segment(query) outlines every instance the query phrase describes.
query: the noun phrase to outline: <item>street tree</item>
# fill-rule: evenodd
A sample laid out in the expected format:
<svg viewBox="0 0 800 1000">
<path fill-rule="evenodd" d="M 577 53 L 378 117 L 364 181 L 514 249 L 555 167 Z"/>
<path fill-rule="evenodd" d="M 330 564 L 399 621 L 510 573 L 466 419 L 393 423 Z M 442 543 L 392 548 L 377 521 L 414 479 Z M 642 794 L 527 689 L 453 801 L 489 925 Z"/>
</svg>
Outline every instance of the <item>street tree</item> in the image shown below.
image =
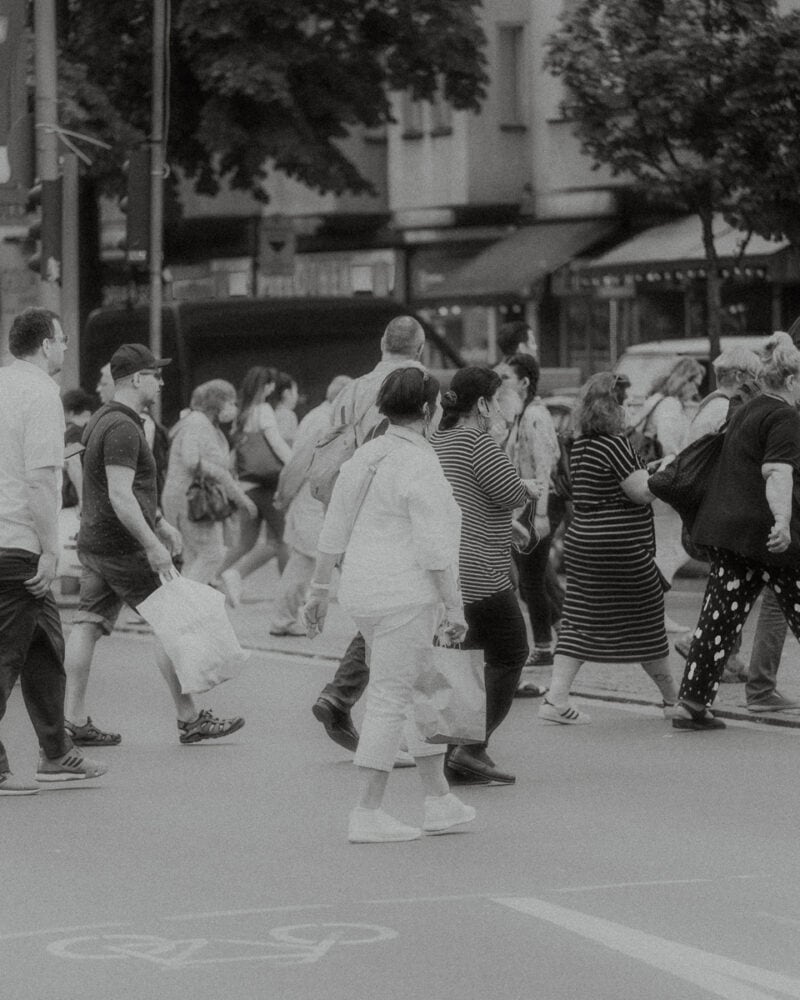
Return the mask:
<svg viewBox="0 0 800 1000">
<path fill-rule="evenodd" d="M 776 0 L 650 0 L 637 4 L 627 0 L 581 0 L 563 17 L 561 28 L 548 39 L 546 65 L 565 84 L 564 113 L 571 120 L 582 147 L 597 166 L 604 165 L 654 195 L 699 216 L 706 262 L 706 311 L 712 358 L 718 354 L 721 322 L 721 269 L 713 238 L 713 218 L 717 212 L 743 231 L 742 252 L 749 235 L 800 238 L 800 13 L 779 14 Z"/>
<path fill-rule="evenodd" d="M 438 90 L 453 107 L 478 111 L 487 83 L 484 52 L 485 38 L 478 19 L 477 0 L 172 0 L 170 15 L 169 116 L 167 159 L 191 179 L 199 193 L 215 195 L 222 181 L 264 200 L 268 170 L 278 170 L 321 192 L 370 192 L 370 184 L 345 153 L 341 143 L 355 127 L 377 128 L 391 121 L 391 90 L 410 90 L 415 99 L 430 99 Z M 145 140 L 150 131 L 150 60 L 153 0 L 62 0 L 59 18 L 64 124 L 110 143 L 111 149 L 95 156 L 94 170 L 108 193 L 122 190 L 121 166 L 131 145 Z"/>
</svg>

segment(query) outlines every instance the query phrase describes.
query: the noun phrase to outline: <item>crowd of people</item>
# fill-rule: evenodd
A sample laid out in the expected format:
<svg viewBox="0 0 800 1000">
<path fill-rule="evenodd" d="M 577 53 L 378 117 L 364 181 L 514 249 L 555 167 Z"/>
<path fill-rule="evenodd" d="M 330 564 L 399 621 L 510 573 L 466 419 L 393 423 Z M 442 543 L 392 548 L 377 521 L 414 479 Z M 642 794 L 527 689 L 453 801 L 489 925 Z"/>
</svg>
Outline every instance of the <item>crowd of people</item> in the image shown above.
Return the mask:
<svg viewBox="0 0 800 1000">
<path fill-rule="evenodd" d="M 525 323 L 510 323 L 499 332 L 500 363 L 459 369 L 445 388 L 422 365 L 425 331 L 410 315 L 391 320 L 381 337 L 381 360 L 366 376 L 334 376 L 323 401 L 298 423 L 299 386 L 292 376 L 267 365 L 252 366 L 237 386 L 218 378 L 194 387 L 189 407 L 168 431 L 153 416 L 168 359 L 155 357 L 145 345 L 125 344 L 112 354 L 92 395 L 79 388 L 59 394 L 55 381 L 68 344 L 57 315 L 32 308 L 15 319 L 8 341 L 15 362 L 0 370 L 0 717 L 17 678 L 41 749 L 35 782 L 16 778 L 0 743 L 0 795 L 35 794 L 40 782 L 95 779 L 107 765 L 84 755 L 84 748 L 117 746 L 123 738 L 89 715 L 87 688 L 97 641 L 112 631 L 123 604 L 134 610 L 175 573 L 222 591 L 231 607 L 239 605 L 248 576 L 274 558 L 280 575 L 266 631 L 278 637 L 314 636 L 324 629 L 333 594 L 359 630 L 311 710 L 333 741 L 353 753 L 362 783 L 347 835 L 355 843 L 411 840 L 464 826 L 476 812 L 452 792 L 454 785 L 513 785 L 515 773 L 489 756 L 489 743 L 518 697 L 540 698 L 539 719 L 554 725 L 586 725 L 590 716 L 570 701 L 570 689 L 583 662 L 640 663 L 658 691 L 664 714 L 678 730 L 724 729 L 711 708 L 720 683 L 747 675 L 747 705 L 755 712 L 800 708 L 777 691 L 777 669 L 787 628 L 800 635 L 797 605 L 800 515 L 792 478 L 800 463 L 800 353 L 786 334 L 774 334 L 760 356 L 736 347 L 714 361 L 718 389 L 697 401 L 703 368 L 684 357 L 656 380 L 634 423 L 628 415 L 628 380 L 610 371 L 591 375 L 576 398 L 568 439 L 557 430 L 538 392 L 540 370 L 532 334 Z M 485 736 L 478 742 L 427 743 L 414 719 L 415 683 L 434 639 L 482 654 L 485 689 Z M 688 445 L 724 428 L 723 444 L 689 537 L 679 513 L 654 495 L 641 440 L 657 441 L 661 467 Z M 183 692 L 172 661 L 156 640 L 156 662 L 173 700 L 179 741 L 190 744 L 231 735 L 244 725 L 244 717 L 221 718 Z M 711 564 L 699 622 L 683 629 L 665 615 L 664 594 L 690 552 Z M 58 567 L 59 521 L 76 535 L 81 571 L 79 600 L 66 645 L 51 589 Z M 422 829 L 393 818 L 381 808 L 388 779 L 394 767 L 416 765 L 425 797 Z M 347 431 L 350 446 L 324 501 L 314 488 L 312 458 L 331 431 Z M 749 671 L 738 658 L 742 626 L 762 588 L 767 587 Z M 222 501 L 215 513 L 198 517 L 190 500 L 193 488 L 211 482 Z M 687 663 L 679 686 L 668 664 L 670 631 L 683 631 L 674 644 Z M 564 585 L 551 559 L 551 541 L 564 523 Z M 553 668 L 547 689 L 525 679 L 525 669 Z M 366 692 L 361 733 L 350 713 Z"/>
</svg>

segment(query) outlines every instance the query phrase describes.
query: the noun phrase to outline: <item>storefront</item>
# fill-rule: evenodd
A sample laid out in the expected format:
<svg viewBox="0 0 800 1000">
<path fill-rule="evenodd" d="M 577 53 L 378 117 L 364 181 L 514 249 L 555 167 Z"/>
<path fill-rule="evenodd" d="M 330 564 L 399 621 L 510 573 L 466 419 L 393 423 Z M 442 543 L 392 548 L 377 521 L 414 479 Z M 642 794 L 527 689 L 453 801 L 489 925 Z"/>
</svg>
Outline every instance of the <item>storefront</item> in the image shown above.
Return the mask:
<svg viewBox="0 0 800 1000">
<path fill-rule="evenodd" d="M 521 227 L 476 253 L 474 247 L 471 257 L 457 266 L 431 272 L 431 255 L 414 254 L 409 262 L 411 296 L 410 305 L 424 316 L 469 362 L 478 363 L 496 360 L 496 331 L 505 321 L 524 318 L 535 332 L 543 364 L 550 366 L 560 365 L 558 303 L 550 292 L 550 275 L 555 270 L 608 238 L 614 226 L 607 219 L 569 222 L 545 222 Z M 451 251 L 448 260 L 454 259 Z"/>
<path fill-rule="evenodd" d="M 645 341 L 707 335 L 705 292 L 706 267 L 699 219 L 693 215 L 648 229 L 593 260 L 569 262 L 553 278 L 553 292 L 560 298 L 562 363 L 579 365 L 584 375 L 612 366 L 628 346 Z M 800 313 L 800 257 L 787 242 L 769 241 L 754 235 L 749 239 L 718 216 L 714 221 L 715 245 L 722 267 L 722 335 L 767 334 L 775 329 L 786 329 Z"/>
</svg>

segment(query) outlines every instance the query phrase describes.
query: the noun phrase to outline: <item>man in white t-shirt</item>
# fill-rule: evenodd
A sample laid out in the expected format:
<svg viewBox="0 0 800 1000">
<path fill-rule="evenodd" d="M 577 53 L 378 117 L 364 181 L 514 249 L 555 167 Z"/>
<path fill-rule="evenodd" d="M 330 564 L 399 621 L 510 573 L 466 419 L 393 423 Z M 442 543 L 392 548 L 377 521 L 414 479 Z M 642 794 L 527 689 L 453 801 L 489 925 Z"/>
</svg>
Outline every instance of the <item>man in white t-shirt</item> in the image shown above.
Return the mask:
<svg viewBox="0 0 800 1000">
<path fill-rule="evenodd" d="M 96 778 L 106 772 L 107 766 L 84 757 L 65 733 L 64 710 L 65 676 L 63 663 L 64 643 L 59 614 L 51 590 L 58 559 L 58 513 L 60 502 L 65 425 L 59 390 L 53 378 L 62 368 L 67 341 L 57 317 L 48 310 L 31 308 L 17 316 L 9 333 L 9 348 L 16 361 L 0 370 L 0 720 L 5 714 L 8 697 L 19 677 L 24 701 L 41 749 L 35 782 L 13 776 L 5 749 L 0 742 L 0 796 L 35 794 L 40 782 Z"/>
</svg>

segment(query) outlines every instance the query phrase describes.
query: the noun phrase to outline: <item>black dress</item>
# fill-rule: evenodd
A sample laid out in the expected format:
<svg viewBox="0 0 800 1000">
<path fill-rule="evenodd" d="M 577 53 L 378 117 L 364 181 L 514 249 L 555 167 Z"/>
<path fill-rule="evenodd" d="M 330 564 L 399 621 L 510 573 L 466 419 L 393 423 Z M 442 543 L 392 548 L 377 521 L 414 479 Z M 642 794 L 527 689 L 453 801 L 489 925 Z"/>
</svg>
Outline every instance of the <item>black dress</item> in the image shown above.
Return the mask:
<svg viewBox="0 0 800 1000">
<path fill-rule="evenodd" d="M 667 657 L 669 650 L 664 624 L 664 579 L 656 566 L 653 515 L 649 505 L 633 504 L 622 491 L 620 483 L 643 466 L 625 435 L 578 438 L 571 453 L 573 516 L 565 536 L 564 549 L 567 584 L 562 623 L 556 653 L 594 662 L 642 662 Z"/>
</svg>

